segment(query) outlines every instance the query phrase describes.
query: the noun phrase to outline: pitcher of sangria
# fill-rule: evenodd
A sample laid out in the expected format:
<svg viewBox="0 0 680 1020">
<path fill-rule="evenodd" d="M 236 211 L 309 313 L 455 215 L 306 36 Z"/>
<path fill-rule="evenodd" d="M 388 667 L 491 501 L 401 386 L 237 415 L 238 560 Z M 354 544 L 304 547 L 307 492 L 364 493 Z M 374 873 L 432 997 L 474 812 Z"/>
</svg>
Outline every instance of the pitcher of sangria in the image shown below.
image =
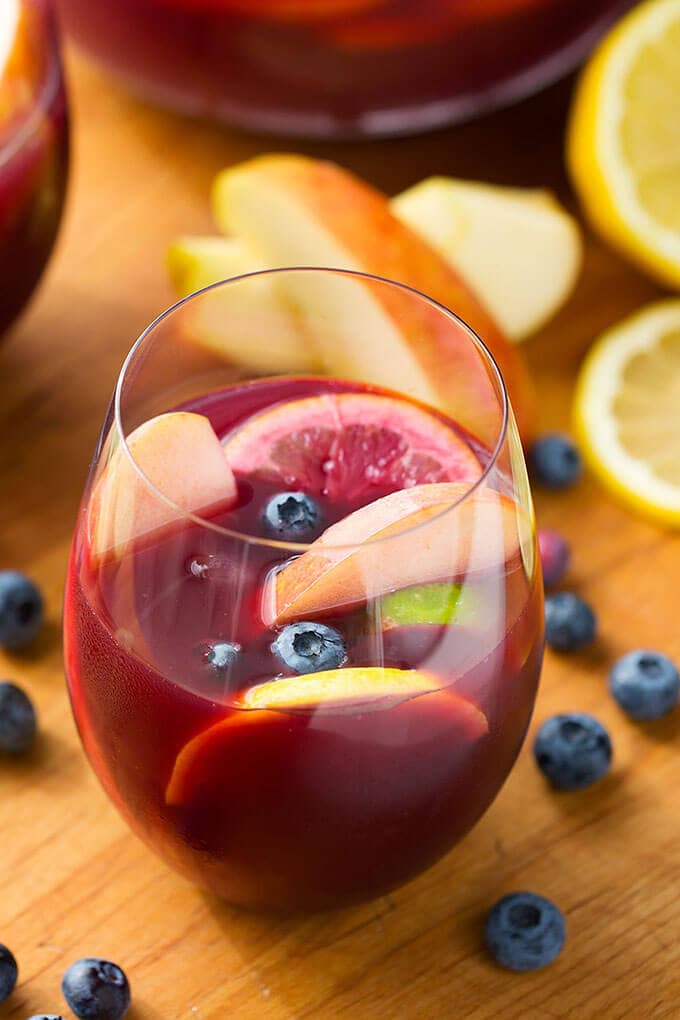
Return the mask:
<svg viewBox="0 0 680 1020">
<path fill-rule="evenodd" d="M 96 0 L 57 0 L 73 38 L 137 92 L 188 114 L 213 117 L 248 128 L 283 134 L 327 136 L 391 135 L 429 128 L 466 118 L 539 89 L 573 67 L 598 36 L 633 0 Z"/>
<path fill-rule="evenodd" d="M 66 588 L 65 637 L 69 690 L 83 744 L 100 781 L 134 831 L 168 862 L 202 886 L 234 903 L 269 909 L 321 909 L 377 896 L 406 881 L 437 860 L 465 834 L 493 800 L 518 754 L 532 710 L 543 650 L 543 607 L 533 514 L 520 442 L 501 376 L 480 339 L 452 313 L 414 290 L 382 279 L 339 270 L 285 269 L 233 279 L 200 292 L 166 312 L 139 338 L 122 368 L 80 511 Z M 397 338 L 427 330 L 456 364 L 444 401 Z M 215 325 L 229 338 L 230 357 L 220 359 L 193 341 Z M 368 345 L 376 352 L 357 378 L 349 352 Z M 325 375 L 330 353 L 346 352 L 346 375 Z M 264 284 L 280 297 L 279 314 L 261 301 Z"/>
</svg>

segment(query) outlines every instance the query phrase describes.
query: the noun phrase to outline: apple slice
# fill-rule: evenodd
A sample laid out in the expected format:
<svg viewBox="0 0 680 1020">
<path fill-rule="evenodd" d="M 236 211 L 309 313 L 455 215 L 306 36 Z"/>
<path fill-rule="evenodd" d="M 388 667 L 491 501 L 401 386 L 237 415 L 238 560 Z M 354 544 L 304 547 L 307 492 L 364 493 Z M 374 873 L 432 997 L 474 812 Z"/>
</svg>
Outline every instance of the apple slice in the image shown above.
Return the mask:
<svg viewBox="0 0 680 1020">
<path fill-rule="evenodd" d="M 214 283 L 265 268 L 255 252 L 251 250 L 240 240 L 214 235 L 181 235 L 169 247 L 166 256 L 166 264 L 171 281 L 178 296 L 185 297 Z"/>
<path fill-rule="evenodd" d="M 206 292 L 182 310 L 182 330 L 194 343 L 258 374 L 291 373 L 314 373 L 320 369 L 319 359 L 298 316 L 274 278 L 253 276 L 233 285 Z M 254 252 L 235 239 L 200 237 L 181 237 L 169 248 L 166 260 L 169 273 L 178 296 L 184 297 L 217 282 L 262 269 L 264 265 Z"/>
<path fill-rule="evenodd" d="M 572 291 L 582 263 L 582 242 L 577 222 L 564 211 L 549 191 L 500 187 L 443 177 L 431 177 L 393 198 L 392 208 L 396 215 L 438 250 L 480 295 L 497 321 L 513 340 L 522 339 L 542 326 L 564 302 Z"/>
<path fill-rule="evenodd" d="M 222 447 L 208 419 L 202 415 L 186 412 L 173 412 L 154 417 L 133 431 L 127 439 L 127 450 L 120 444 L 114 449 L 94 487 L 89 510 L 90 549 L 95 560 L 110 556 L 121 558 L 131 542 L 181 519 L 185 511 L 199 515 L 218 505 L 228 507 L 235 502 L 237 491 L 234 476 L 224 456 Z"/>
<path fill-rule="evenodd" d="M 178 754 L 165 794 L 166 802 L 171 805 L 186 803 L 195 793 L 211 783 L 223 783 L 223 776 L 231 774 L 234 770 L 222 768 L 226 757 L 231 759 L 230 749 L 238 745 L 237 737 L 246 725 L 252 727 L 253 734 L 264 734 L 267 725 L 283 735 L 291 731 L 289 712 L 356 710 L 364 724 L 382 711 L 399 706 L 405 710 L 414 725 L 408 731 L 413 744 L 417 743 L 417 718 L 413 709 L 424 707 L 428 729 L 432 728 L 435 716 L 441 726 L 454 726 L 460 740 L 474 741 L 488 732 L 487 718 L 479 708 L 450 687 L 443 689 L 437 676 L 422 671 L 375 667 L 352 667 L 269 681 L 241 692 L 234 703 L 234 710 L 225 718 L 189 741 Z M 403 740 L 404 727 L 395 724 L 395 733 Z M 383 741 L 387 731 L 383 728 L 381 732 Z"/>
<path fill-rule="evenodd" d="M 282 624 L 296 619 L 311 618 L 356 606 L 395 590 L 430 582 L 451 580 L 497 567 L 517 555 L 519 548 L 519 509 L 513 501 L 488 487 L 467 495 L 469 483 L 433 483 L 398 491 L 364 506 L 327 529 L 305 552 L 271 577 L 264 591 L 262 612 L 266 624 Z"/>
<path fill-rule="evenodd" d="M 214 210 L 219 227 L 259 252 L 269 266 L 326 265 L 370 273 L 410 285 L 444 304 L 477 330 L 495 356 L 502 371 L 525 439 L 529 438 L 532 408 L 531 389 L 525 365 L 485 309 L 444 258 L 392 214 L 387 197 L 334 164 L 295 155 L 265 155 L 220 173 L 213 188 Z M 465 331 L 445 323 L 437 309 L 401 290 L 349 276 L 289 274 L 284 285 L 308 329 L 328 373 L 384 386 L 410 395 L 445 412 L 482 438 L 497 434 L 499 419 L 497 397 L 480 360 Z"/>
</svg>

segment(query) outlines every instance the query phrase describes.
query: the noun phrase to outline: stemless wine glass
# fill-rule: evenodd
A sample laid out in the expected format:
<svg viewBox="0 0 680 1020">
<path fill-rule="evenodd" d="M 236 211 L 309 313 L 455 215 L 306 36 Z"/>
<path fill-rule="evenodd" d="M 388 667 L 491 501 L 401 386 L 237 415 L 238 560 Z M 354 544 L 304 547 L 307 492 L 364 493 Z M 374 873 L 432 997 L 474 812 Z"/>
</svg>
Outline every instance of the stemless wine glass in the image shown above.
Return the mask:
<svg viewBox="0 0 680 1020">
<path fill-rule="evenodd" d="M 65 651 L 72 706 L 85 748 L 102 784 L 134 831 L 164 858 L 197 883 L 237 904 L 276 909 L 321 909 L 382 894 L 429 866 L 466 833 L 496 795 L 520 749 L 533 705 L 543 649 L 542 589 L 531 503 L 520 443 L 501 377 L 485 346 L 459 318 L 415 290 L 380 278 L 327 269 L 282 269 L 236 278 L 203 290 L 171 308 L 141 335 L 124 364 L 102 432 L 75 533 L 65 604 Z M 417 358 L 421 343 L 438 343 L 447 371 L 432 379 Z"/>
<path fill-rule="evenodd" d="M 53 248 L 61 216 L 66 185 L 68 156 L 68 130 L 66 101 L 57 33 L 50 0 L 2 0 L 7 5 L 0 20 L 9 34 L 9 49 L 0 82 L 0 271 L 3 283 L 0 295 L 0 337 L 26 304 L 39 280 Z"/>
</svg>

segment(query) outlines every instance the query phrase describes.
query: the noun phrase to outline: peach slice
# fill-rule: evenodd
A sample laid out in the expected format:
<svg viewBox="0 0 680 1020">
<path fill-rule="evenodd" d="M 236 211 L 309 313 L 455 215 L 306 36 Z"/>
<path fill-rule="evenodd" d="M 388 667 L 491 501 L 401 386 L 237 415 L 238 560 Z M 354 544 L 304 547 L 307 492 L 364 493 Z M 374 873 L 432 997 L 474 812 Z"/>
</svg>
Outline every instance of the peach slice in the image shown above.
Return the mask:
<svg viewBox="0 0 680 1020">
<path fill-rule="evenodd" d="M 480 738 L 488 732 L 487 718 L 478 707 L 451 688 L 442 688 L 439 678 L 421 671 L 374 667 L 352 667 L 270 681 L 242 692 L 237 698 L 229 715 L 188 742 L 178 754 L 165 796 L 167 804 L 178 805 L 188 802 L 196 791 L 211 783 L 223 783 L 223 776 L 232 772 L 223 768 L 225 758 L 230 759 L 230 746 L 237 745 L 236 737 L 249 725 L 251 733 L 264 733 L 267 726 L 284 733 L 290 730 L 290 712 L 357 710 L 365 720 L 377 712 L 399 706 L 417 721 L 413 709 L 423 706 L 429 716 L 438 716 L 442 725 L 455 725 L 460 738 L 470 741 Z M 415 744 L 417 726 L 409 729 Z M 403 726 L 396 726 L 397 731 L 403 740 Z"/>
<path fill-rule="evenodd" d="M 395 492 L 362 507 L 326 530 L 305 552 L 271 577 L 264 590 L 262 611 L 266 624 L 280 624 L 296 619 L 314 617 L 356 606 L 395 590 L 429 582 L 450 580 L 498 567 L 519 552 L 519 507 L 510 499 L 487 487 L 467 495 L 468 483 L 433 483 Z"/>
<path fill-rule="evenodd" d="M 95 559 L 111 555 L 120 559 L 132 541 L 162 528 L 181 518 L 184 512 L 200 514 L 217 505 L 229 506 L 236 500 L 236 482 L 224 455 L 222 447 L 208 419 L 202 415 L 186 412 L 173 412 L 154 417 L 133 431 L 127 439 L 127 452 L 121 444 L 113 450 L 93 490 L 89 513 L 90 548 Z"/>
<path fill-rule="evenodd" d="M 530 434 L 532 404 L 531 389 L 526 368 L 518 351 L 511 346 L 484 307 L 444 258 L 393 214 L 386 196 L 335 164 L 300 156 L 265 155 L 221 172 L 214 184 L 213 207 L 219 227 L 257 251 L 269 266 L 324 265 L 366 272 L 408 284 L 450 308 L 478 332 L 495 356 L 504 375 L 525 440 Z M 353 277 L 292 275 L 285 279 L 285 289 L 299 311 L 328 373 L 380 385 L 405 393 L 442 410 L 484 439 L 496 434 L 499 425 L 498 400 L 486 372 L 465 331 L 445 321 L 437 309 L 403 291 Z"/>
</svg>

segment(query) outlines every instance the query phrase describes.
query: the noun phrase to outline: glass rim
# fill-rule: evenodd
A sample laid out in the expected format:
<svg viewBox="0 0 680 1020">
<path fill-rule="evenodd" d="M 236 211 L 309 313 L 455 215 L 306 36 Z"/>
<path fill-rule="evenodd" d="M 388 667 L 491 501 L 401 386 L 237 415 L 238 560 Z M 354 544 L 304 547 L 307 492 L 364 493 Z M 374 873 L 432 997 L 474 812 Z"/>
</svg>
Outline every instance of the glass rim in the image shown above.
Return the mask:
<svg viewBox="0 0 680 1020">
<path fill-rule="evenodd" d="M 4 143 L 0 144 L 0 168 L 7 164 L 31 139 L 38 131 L 43 115 L 50 107 L 60 90 L 63 80 L 62 60 L 59 36 L 53 9 L 47 0 L 41 0 L 39 13 L 44 22 L 44 29 L 46 41 L 46 57 L 47 63 L 46 72 L 32 98 L 30 110 L 14 132 L 10 134 Z M 24 7 L 24 0 L 19 0 L 20 9 Z"/>
<path fill-rule="evenodd" d="M 112 429 L 116 431 L 118 440 L 135 473 L 151 494 L 176 512 L 177 519 L 185 520 L 220 535 L 243 543 L 301 554 L 311 548 L 314 542 L 293 542 L 254 535 L 218 524 L 178 505 L 157 488 L 139 466 L 129 448 L 122 421 L 122 391 L 128 374 L 140 349 L 153 335 L 158 327 L 186 305 L 207 293 L 257 277 L 296 273 L 329 274 L 372 281 L 379 284 L 397 288 L 427 303 L 462 329 L 479 352 L 491 374 L 491 379 L 501 398 L 501 421 L 495 443 L 479 477 L 470 483 L 458 499 L 454 500 L 440 512 L 420 522 L 388 536 L 368 539 L 364 542 L 329 544 L 324 549 L 335 551 L 355 549 L 359 546 L 378 545 L 402 538 L 407 535 L 428 527 L 466 502 L 481 488 L 495 466 L 507 437 L 510 417 L 510 405 L 506 386 L 498 365 L 490 350 L 474 330 L 459 316 L 440 302 L 411 286 L 379 275 L 334 267 L 302 265 L 260 270 L 241 274 L 215 282 L 194 292 L 175 302 L 155 317 L 136 339 L 123 361 L 114 390 Z M 383 392 L 423 407 L 431 413 L 438 413 L 437 409 L 386 387 Z M 299 376 L 305 378 L 338 378 L 333 376 Z M 287 378 L 286 373 L 279 376 L 262 376 L 257 378 Z M 449 414 L 445 418 L 454 421 Z"/>
</svg>

